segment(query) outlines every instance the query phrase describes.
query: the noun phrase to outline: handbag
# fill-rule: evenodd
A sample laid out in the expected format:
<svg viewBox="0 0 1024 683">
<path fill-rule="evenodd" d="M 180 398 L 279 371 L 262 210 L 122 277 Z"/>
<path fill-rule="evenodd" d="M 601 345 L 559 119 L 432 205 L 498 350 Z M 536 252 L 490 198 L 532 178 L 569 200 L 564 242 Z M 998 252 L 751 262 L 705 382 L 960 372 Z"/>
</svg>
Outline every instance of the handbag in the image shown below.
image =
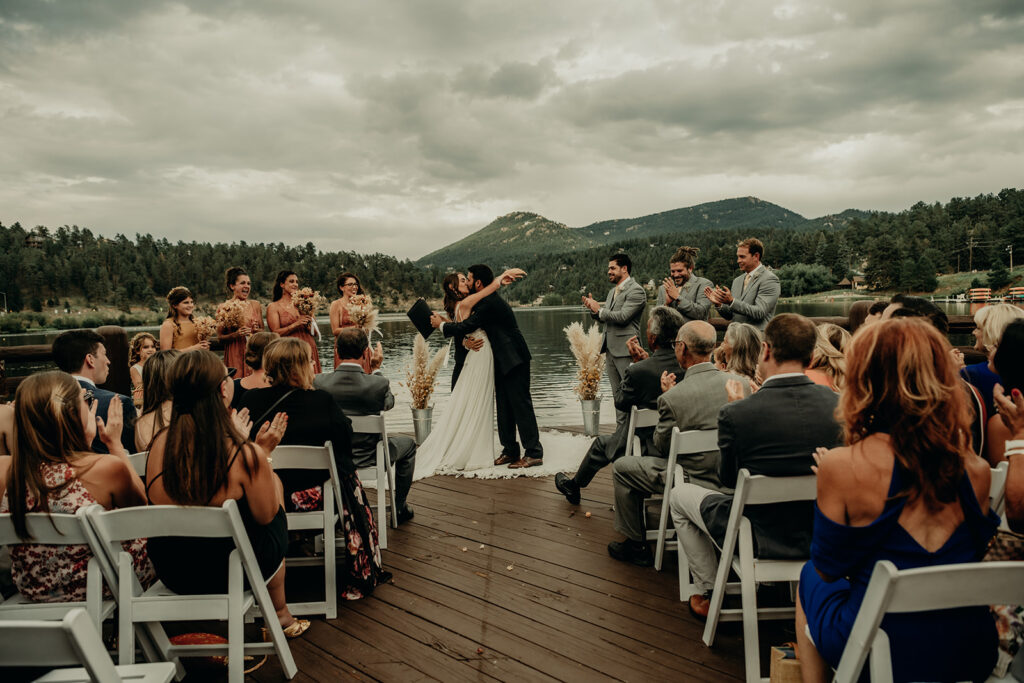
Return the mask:
<svg viewBox="0 0 1024 683">
<path fill-rule="evenodd" d="M 998 529 L 991 539 L 982 560 L 986 562 L 1001 561 L 1013 561 L 1024 560 L 1024 535 L 1005 529 Z"/>
</svg>

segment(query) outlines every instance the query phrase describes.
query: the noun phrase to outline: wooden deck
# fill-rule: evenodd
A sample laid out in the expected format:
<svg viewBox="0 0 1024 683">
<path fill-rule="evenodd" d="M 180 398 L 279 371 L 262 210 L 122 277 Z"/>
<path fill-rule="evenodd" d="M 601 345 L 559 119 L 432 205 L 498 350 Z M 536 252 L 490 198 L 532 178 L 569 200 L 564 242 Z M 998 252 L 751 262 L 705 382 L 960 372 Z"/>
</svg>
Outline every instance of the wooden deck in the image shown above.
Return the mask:
<svg viewBox="0 0 1024 683">
<path fill-rule="evenodd" d="M 744 676 L 740 624 L 723 624 L 714 650 L 701 642 L 702 627 L 679 600 L 675 558 L 671 554 L 662 573 L 614 561 L 607 555 L 606 543 L 619 537 L 612 527 L 612 481 L 606 468 L 585 491 L 582 504 L 574 509 L 554 488 L 552 477 L 484 480 L 438 476 L 415 483 L 409 498 L 416 518 L 389 534 L 389 549 L 384 552 L 384 567 L 393 573 L 393 581 L 379 587 L 369 599 L 340 603 L 338 620 L 316 620 L 307 635 L 291 642 L 301 682 L 341 679 L 393 681 L 436 680 L 452 681 L 739 680 Z M 762 628 L 763 660 L 767 660 L 768 645 L 794 639 L 791 624 L 780 622 Z M 273 657 L 249 679 L 266 683 L 284 680 Z M 289 572 L 290 586 L 316 578 L 297 569 Z"/>
</svg>

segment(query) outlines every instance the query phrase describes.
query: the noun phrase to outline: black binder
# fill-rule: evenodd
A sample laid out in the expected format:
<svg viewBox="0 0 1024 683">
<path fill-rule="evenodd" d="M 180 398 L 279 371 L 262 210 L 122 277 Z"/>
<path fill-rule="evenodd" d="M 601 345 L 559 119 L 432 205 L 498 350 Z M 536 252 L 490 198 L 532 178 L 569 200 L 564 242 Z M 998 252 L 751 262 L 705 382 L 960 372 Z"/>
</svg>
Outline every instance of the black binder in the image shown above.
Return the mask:
<svg viewBox="0 0 1024 683">
<path fill-rule="evenodd" d="M 407 315 L 418 331 L 426 340 L 435 329 L 430 323 L 430 319 L 433 313 L 423 298 L 419 298 L 408 311 Z"/>
</svg>

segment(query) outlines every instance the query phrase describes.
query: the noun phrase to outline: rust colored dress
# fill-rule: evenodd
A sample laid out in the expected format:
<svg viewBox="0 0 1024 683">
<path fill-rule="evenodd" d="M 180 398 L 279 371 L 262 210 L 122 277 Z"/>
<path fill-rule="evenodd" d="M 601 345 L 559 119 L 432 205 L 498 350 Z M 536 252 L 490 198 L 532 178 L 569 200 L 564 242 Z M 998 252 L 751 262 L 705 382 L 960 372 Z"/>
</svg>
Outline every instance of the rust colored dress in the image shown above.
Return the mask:
<svg viewBox="0 0 1024 683">
<path fill-rule="evenodd" d="M 226 367 L 235 367 L 238 371 L 234 379 L 240 379 L 252 374 L 253 370 L 245 362 L 245 353 L 247 341 L 247 337 L 238 337 L 224 341 L 224 362 Z M 250 307 L 249 327 L 253 333 L 263 329 L 262 313 L 258 302 L 251 300 L 246 300 Z"/>
<path fill-rule="evenodd" d="M 348 314 L 347 307 L 343 306 L 341 308 L 341 328 L 355 327 L 356 323 L 351 320 Z M 334 368 L 336 369 L 340 366 L 341 360 L 338 354 L 337 350 L 336 339 L 333 352 L 334 356 Z"/>
<path fill-rule="evenodd" d="M 303 340 L 310 346 L 312 358 L 314 363 L 314 370 L 316 374 L 321 373 L 322 369 L 318 351 L 315 340 L 308 328 L 300 327 L 282 335 Z M 282 328 L 286 327 L 294 323 L 298 320 L 299 316 L 286 308 L 282 307 L 279 314 L 280 323 Z"/>
<path fill-rule="evenodd" d="M 198 343 L 198 337 L 195 325 L 190 321 L 180 322 L 180 326 L 175 328 L 172 345 L 172 349 L 183 350 L 195 345 Z"/>
</svg>

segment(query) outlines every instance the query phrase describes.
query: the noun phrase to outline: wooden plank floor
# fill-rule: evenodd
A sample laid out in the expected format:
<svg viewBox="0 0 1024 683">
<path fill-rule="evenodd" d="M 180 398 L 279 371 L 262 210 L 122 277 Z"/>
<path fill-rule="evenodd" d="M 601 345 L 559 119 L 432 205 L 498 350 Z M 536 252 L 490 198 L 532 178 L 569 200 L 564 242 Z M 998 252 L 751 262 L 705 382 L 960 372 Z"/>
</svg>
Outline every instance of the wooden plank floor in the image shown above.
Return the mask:
<svg viewBox="0 0 1024 683">
<path fill-rule="evenodd" d="M 741 680 L 744 673 L 740 624 L 722 624 L 714 649 L 702 645 L 702 627 L 679 600 L 675 558 L 670 555 L 662 573 L 621 563 L 607 556 L 606 543 L 619 537 L 612 527 L 612 481 L 606 468 L 584 492 L 582 504 L 575 509 L 554 489 L 552 477 L 484 480 L 438 476 L 414 483 L 409 500 L 416 518 L 389 533 L 389 549 L 384 552 L 384 564 L 394 577 L 365 600 L 340 603 L 338 619 L 315 621 L 308 634 L 290 643 L 300 671 L 296 680 L 590 681 Z M 766 663 L 768 646 L 793 639 L 791 623 L 777 622 L 761 628 L 762 658 Z M 249 679 L 266 683 L 283 680 L 278 664 L 273 658 Z M 315 581 L 316 574 L 291 570 L 289 585 Z"/>
</svg>

